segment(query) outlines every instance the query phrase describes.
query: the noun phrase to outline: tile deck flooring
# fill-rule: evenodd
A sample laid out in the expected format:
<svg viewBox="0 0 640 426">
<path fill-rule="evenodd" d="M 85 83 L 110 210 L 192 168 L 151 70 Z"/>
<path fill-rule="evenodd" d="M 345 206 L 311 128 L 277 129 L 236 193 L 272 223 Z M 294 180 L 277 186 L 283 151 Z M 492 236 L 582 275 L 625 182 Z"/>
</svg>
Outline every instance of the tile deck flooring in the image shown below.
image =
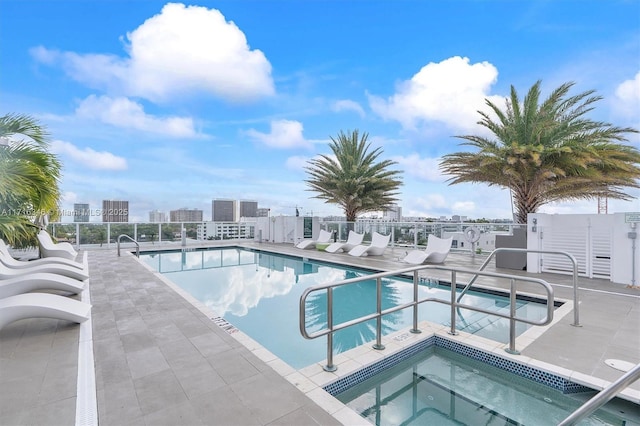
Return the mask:
<svg viewBox="0 0 640 426">
<path fill-rule="evenodd" d="M 316 389 L 309 392 L 309 381 L 294 379 L 300 374 L 277 360 L 271 362 L 214 323 L 203 308 L 189 302 L 158 276 L 129 255 L 118 257 L 113 249 L 88 251 L 89 268 L 98 416 L 100 425 L 329 425 L 367 423 L 347 409 L 341 410 L 329 397 Z M 74 425 L 76 416 L 79 325 L 48 319 L 30 319 L 16 322 L 0 330 L 0 425 Z M 580 327 L 572 327 L 573 315 L 569 314 L 560 319 L 523 348 L 521 355 L 574 372 L 603 385 L 620 377 L 623 373 L 604 364 L 607 359 L 619 359 L 635 364 L 640 363 L 640 290 L 600 280 L 580 279 Z M 289 244 L 241 244 L 268 250 L 386 270 L 404 267 L 398 261 L 405 250 L 388 249 L 383 257 L 357 258 L 308 250 L 303 253 Z M 572 296 L 571 277 L 555 274 L 536 274 L 554 284 L 555 297 L 570 300 Z M 452 253 L 445 265 L 477 268 L 485 258 Z M 635 397 L 640 394 L 640 382 L 635 382 L 628 391 Z M 480 285 L 498 285 L 490 279 Z M 444 271 L 427 271 L 435 277 Z"/>
</svg>

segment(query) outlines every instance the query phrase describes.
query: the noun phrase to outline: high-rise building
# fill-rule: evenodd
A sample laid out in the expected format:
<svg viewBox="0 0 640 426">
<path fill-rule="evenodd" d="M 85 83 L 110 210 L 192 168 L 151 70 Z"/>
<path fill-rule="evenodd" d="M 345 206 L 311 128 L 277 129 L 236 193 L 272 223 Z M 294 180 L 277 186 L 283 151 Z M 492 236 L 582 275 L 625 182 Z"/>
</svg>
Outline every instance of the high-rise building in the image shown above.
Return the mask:
<svg viewBox="0 0 640 426">
<path fill-rule="evenodd" d="M 248 239 L 254 237 L 255 229 L 255 223 L 249 222 L 230 223 L 227 221 L 223 222 L 205 222 L 197 225 L 197 239 L 202 240 L 217 240 L 240 239 Z"/>
<path fill-rule="evenodd" d="M 239 205 L 239 218 L 253 218 L 257 217 L 258 204 L 256 201 L 240 200 Z"/>
<path fill-rule="evenodd" d="M 79 203 L 74 203 L 73 218 L 73 222 L 89 222 L 90 211 L 89 208 L 89 204 Z"/>
<path fill-rule="evenodd" d="M 128 222 L 128 216 L 129 210 L 128 205 L 128 201 L 108 200 L 102 200 L 102 222 Z"/>
<path fill-rule="evenodd" d="M 170 211 L 170 222 L 201 222 L 203 219 L 203 211 L 199 209 L 194 209 L 180 208 L 182 209 L 174 210 Z"/>
<path fill-rule="evenodd" d="M 256 217 L 269 217 L 270 209 L 268 208 L 258 208 L 256 212 Z"/>
<path fill-rule="evenodd" d="M 383 210 L 383 219 L 388 221 L 397 222 L 401 222 L 402 220 L 402 208 L 396 204 L 392 204 L 388 209 Z"/>
<path fill-rule="evenodd" d="M 165 212 L 162 212 L 158 210 L 154 210 L 150 212 L 149 213 L 149 222 L 154 223 L 163 223 L 167 221 L 167 217 Z"/>
<path fill-rule="evenodd" d="M 236 200 L 220 199 L 216 199 L 212 201 L 212 220 L 215 222 L 236 222 Z"/>
</svg>

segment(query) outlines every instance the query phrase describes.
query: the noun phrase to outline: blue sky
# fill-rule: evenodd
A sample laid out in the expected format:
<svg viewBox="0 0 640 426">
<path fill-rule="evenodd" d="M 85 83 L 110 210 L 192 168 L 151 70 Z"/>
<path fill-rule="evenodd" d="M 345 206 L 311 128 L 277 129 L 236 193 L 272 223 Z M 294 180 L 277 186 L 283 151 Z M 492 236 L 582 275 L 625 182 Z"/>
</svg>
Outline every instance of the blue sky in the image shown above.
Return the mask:
<svg viewBox="0 0 640 426">
<path fill-rule="evenodd" d="M 253 200 L 277 214 L 293 214 L 297 205 L 303 213 L 322 215 L 341 214 L 340 208 L 317 201 L 304 183 L 306 161 L 319 154 L 329 154 L 328 141 L 342 130 L 368 132 L 372 148 L 382 147 L 381 159 L 393 159 L 404 175 L 399 204 L 405 216 L 441 217 L 457 214 L 475 218 L 510 218 L 511 206 L 509 192 L 477 183 L 449 186 L 437 166 L 442 155 L 466 149 L 455 135 L 483 133 L 476 123 L 486 98 L 501 104 L 513 84 L 521 96 L 539 79 L 545 95 L 566 81 L 576 82 L 571 94 L 594 89 L 602 98 L 589 118 L 640 129 L 640 2 L 636 0 L 474 1 L 299 1 L 240 0 L 175 3 L 137 0 L 40 1 L 0 0 L 0 105 L 2 113 L 24 113 L 37 117 L 52 133 L 52 148 L 63 162 L 62 207 L 70 210 L 74 203 L 89 203 L 92 208 L 100 208 L 102 199 L 129 200 L 130 221 L 147 221 L 149 210 L 167 211 L 183 207 L 203 209 L 206 220 L 211 217 L 211 200 L 217 198 Z M 539 210 L 550 213 L 596 213 L 596 200 L 551 204 Z M 626 202 L 609 200 L 609 212 L 640 211 L 639 198 Z M 640 148 L 640 139 L 634 134 L 628 143 Z"/>
</svg>

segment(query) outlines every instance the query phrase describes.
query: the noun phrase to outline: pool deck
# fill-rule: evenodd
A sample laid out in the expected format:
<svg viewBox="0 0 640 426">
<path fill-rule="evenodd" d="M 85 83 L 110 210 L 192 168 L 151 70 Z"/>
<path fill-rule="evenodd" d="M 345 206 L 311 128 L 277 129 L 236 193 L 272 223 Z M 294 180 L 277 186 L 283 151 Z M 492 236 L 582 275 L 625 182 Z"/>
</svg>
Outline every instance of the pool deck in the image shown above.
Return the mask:
<svg viewBox="0 0 640 426">
<path fill-rule="evenodd" d="M 98 421 L 102 425 L 207 425 L 314 425 L 367 424 L 350 410 L 344 409 L 306 379 L 248 339 L 243 339 L 211 319 L 216 315 L 184 297 L 161 277 L 129 255 L 117 256 L 114 248 L 88 251 L 90 277 L 88 286 L 92 305 L 92 336 Z M 77 384 L 79 359 L 80 325 L 48 319 L 29 319 L 10 324 L 0 331 L 0 425 L 59 424 L 76 424 L 76 402 L 80 397 Z M 580 328 L 573 325 L 574 317 L 571 311 L 522 345 L 521 357 L 552 365 L 603 385 L 625 374 L 604 363 L 608 358 L 640 364 L 640 290 L 602 280 L 580 277 Z M 302 251 L 286 244 L 243 243 L 244 246 L 382 270 L 395 270 L 406 266 L 398 261 L 407 249 L 389 248 L 384 256 L 359 258 L 310 250 Z M 555 274 L 528 274 L 553 283 L 556 298 L 572 300 L 571 276 Z M 451 253 L 444 265 L 476 269 L 485 257 Z M 628 388 L 632 395 L 640 395 L 640 380 Z M 428 270 L 428 276 L 447 278 L 445 271 Z M 479 285 L 498 286 L 493 279 L 482 279 Z M 496 270 L 491 263 L 487 271 L 517 273 L 510 270 Z"/>
</svg>

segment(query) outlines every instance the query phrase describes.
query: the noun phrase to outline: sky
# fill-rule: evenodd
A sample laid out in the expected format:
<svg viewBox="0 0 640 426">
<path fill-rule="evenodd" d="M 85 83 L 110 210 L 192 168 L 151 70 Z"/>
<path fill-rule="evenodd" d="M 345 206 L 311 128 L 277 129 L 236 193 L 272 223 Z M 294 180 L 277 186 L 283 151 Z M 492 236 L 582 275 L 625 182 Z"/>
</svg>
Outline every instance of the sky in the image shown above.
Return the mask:
<svg viewBox="0 0 640 426">
<path fill-rule="evenodd" d="M 35 116 L 51 133 L 51 149 L 62 162 L 62 222 L 70 222 L 74 203 L 89 203 L 92 210 L 101 208 L 103 200 L 128 200 L 130 221 L 148 221 L 151 210 L 203 209 L 205 220 L 210 220 L 212 199 L 253 200 L 276 215 L 309 214 L 321 216 L 344 214 L 338 206 L 316 199 L 305 182 L 307 161 L 321 154 L 332 154 L 328 144 L 341 132 L 366 131 L 372 149 L 381 148 L 380 160 L 394 160 L 402 178 L 398 204 L 406 217 L 513 218 L 509 191 L 479 183 L 450 185 L 438 166 L 443 154 L 468 150 L 457 136 L 473 134 L 488 135 L 477 123 L 487 100 L 502 106 L 513 85 L 521 98 L 540 79 L 543 97 L 565 82 L 574 82 L 570 96 L 594 89 L 602 98 L 587 118 L 640 129 L 640 0 L 464 0 L 341 0 L 237 0 L 172 3 L 149 0 L 0 0 L 0 114 L 17 113 Z M 598 213 L 595 199 L 544 205 L 541 213 Z M 640 211 L 640 190 L 628 190 L 633 201 L 608 200 L 608 213 Z M 628 143 L 640 149 L 640 136 L 630 135 Z"/>
</svg>

